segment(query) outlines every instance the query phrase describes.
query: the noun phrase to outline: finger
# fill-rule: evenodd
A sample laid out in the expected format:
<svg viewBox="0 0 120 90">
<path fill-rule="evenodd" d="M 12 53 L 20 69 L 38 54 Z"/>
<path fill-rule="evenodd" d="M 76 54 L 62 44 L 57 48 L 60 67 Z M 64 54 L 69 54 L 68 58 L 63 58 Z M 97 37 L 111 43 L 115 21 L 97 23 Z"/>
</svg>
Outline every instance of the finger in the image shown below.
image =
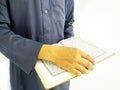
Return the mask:
<svg viewBox="0 0 120 90">
<path fill-rule="evenodd" d="M 57 64 L 57 65 L 63 69 L 73 74 L 79 76 L 83 74 L 79 71 L 74 69 L 72 64 L 71 64 L 66 61 L 62 64 L 61 63 Z"/>
<path fill-rule="evenodd" d="M 87 60 L 83 58 L 79 58 L 81 59 L 78 59 L 78 63 L 82 65 L 86 68 L 90 70 L 93 70 L 94 68 L 92 64 Z"/>
<path fill-rule="evenodd" d="M 69 68 L 68 70 L 67 68 L 67 71 L 75 75 L 79 76 L 83 75 L 81 74 L 83 73 L 78 70 L 73 68 Z"/>
<path fill-rule="evenodd" d="M 95 64 L 95 60 L 88 54 L 80 50 L 80 56 L 86 59 L 94 65 Z"/>
<path fill-rule="evenodd" d="M 83 74 L 79 71 L 75 69 L 74 69 L 73 65 L 67 62 L 65 63 L 67 64 L 63 64 L 61 68 L 62 68 L 67 71 L 73 74 L 79 76 Z"/>
<path fill-rule="evenodd" d="M 74 68 L 79 71 L 83 73 L 84 74 L 88 74 L 89 72 L 88 68 L 87 70 L 86 67 L 83 66 L 79 64 L 75 64 L 75 67 Z"/>
</svg>

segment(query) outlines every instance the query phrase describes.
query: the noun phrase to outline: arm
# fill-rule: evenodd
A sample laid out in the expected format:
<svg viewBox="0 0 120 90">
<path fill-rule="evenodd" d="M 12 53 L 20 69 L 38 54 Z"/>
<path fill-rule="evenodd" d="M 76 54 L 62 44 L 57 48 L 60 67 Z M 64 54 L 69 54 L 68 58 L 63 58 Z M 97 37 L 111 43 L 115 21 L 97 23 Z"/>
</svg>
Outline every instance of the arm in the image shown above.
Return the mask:
<svg viewBox="0 0 120 90">
<path fill-rule="evenodd" d="M 66 0 L 69 2 L 66 2 L 66 15 L 65 28 L 64 32 L 65 38 L 65 39 L 70 37 L 74 36 L 73 29 L 73 25 L 72 25 L 74 21 L 74 0 Z"/>
<path fill-rule="evenodd" d="M 11 27 L 12 27 L 8 11 L 7 5 L 7 1 L 5 0 L 1 0 L 0 3 L 0 52 L 1 52 L 6 56 L 15 64 L 25 72 L 28 74 L 29 74 L 31 70 L 34 66 L 35 63 L 37 59 L 38 53 L 42 45 L 43 44 L 29 39 L 24 38 L 18 35 L 17 35 L 13 32 L 12 31 Z"/>
</svg>

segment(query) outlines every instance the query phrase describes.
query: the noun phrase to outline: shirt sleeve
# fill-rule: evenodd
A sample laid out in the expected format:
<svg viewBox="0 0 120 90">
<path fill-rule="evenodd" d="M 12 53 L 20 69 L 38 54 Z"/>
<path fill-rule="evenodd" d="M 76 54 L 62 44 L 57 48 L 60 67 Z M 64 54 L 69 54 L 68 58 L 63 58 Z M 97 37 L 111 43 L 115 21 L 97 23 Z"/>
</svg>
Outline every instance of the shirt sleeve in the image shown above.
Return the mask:
<svg viewBox="0 0 120 90">
<path fill-rule="evenodd" d="M 69 2 L 66 2 L 66 17 L 65 26 L 64 33 L 65 39 L 70 37 L 74 36 L 73 27 L 73 25 L 72 25 L 74 21 L 74 0 L 65 0 Z"/>
<path fill-rule="evenodd" d="M 36 41 L 31 40 L 23 37 L 14 33 L 13 31 L 12 33 L 11 26 L 13 25 L 11 25 L 9 16 L 7 8 L 6 0 L 1 0 L 0 3 L 0 52 L 1 52 L 7 57 L 11 60 L 11 62 L 18 66 L 21 69 L 28 74 L 30 73 L 33 68 L 35 64 L 37 59 L 38 53 L 40 49 L 43 44 Z"/>
</svg>

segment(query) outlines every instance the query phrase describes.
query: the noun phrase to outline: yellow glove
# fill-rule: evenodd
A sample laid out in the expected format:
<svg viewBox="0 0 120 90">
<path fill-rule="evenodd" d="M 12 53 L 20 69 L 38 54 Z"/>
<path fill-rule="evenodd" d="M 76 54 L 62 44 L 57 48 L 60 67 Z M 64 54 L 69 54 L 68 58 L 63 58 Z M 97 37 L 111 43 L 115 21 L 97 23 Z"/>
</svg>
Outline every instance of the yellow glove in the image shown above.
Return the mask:
<svg viewBox="0 0 120 90">
<path fill-rule="evenodd" d="M 41 59 L 42 59 L 50 61 L 54 63 L 65 70 L 76 75 L 80 75 L 84 73 L 86 73 L 86 74 L 90 71 L 88 70 L 93 70 L 93 68 L 94 60 L 89 55 L 82 51 L 76 48 L 66 47 L 62 46 L 48 45 L 44 44 L 41 49 L 38 55 L 38 58 Z"/>
</svg>

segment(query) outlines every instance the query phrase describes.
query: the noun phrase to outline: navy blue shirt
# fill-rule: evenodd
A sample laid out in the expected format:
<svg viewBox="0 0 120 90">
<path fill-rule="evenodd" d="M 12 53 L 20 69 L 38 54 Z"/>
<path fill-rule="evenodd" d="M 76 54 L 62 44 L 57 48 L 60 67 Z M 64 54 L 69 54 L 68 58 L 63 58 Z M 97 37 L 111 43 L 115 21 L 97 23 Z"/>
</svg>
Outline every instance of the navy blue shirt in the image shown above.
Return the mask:
<svg viewBox="0 0 120 90">
<path fill-rule="evenodd" d="M 74 21 L 73 15 L 74 7 L 74 1 L 72 0 L 0 0 L 0 52 L 1 52 L 10 59 L 10 78 L 12 90 L 44 90 L 44 88 L 34 69 L 34 66 L 36 62 L 38 53 L 41 48 L 43 44 L 53 44 L 63 39 L 68 38 L 73 36 L 73 28 L 72 24 Z M 52 90 L 68 90 L 69 88 L 69 82 L 68 82 L 51 89 Z"/>
</svg>

